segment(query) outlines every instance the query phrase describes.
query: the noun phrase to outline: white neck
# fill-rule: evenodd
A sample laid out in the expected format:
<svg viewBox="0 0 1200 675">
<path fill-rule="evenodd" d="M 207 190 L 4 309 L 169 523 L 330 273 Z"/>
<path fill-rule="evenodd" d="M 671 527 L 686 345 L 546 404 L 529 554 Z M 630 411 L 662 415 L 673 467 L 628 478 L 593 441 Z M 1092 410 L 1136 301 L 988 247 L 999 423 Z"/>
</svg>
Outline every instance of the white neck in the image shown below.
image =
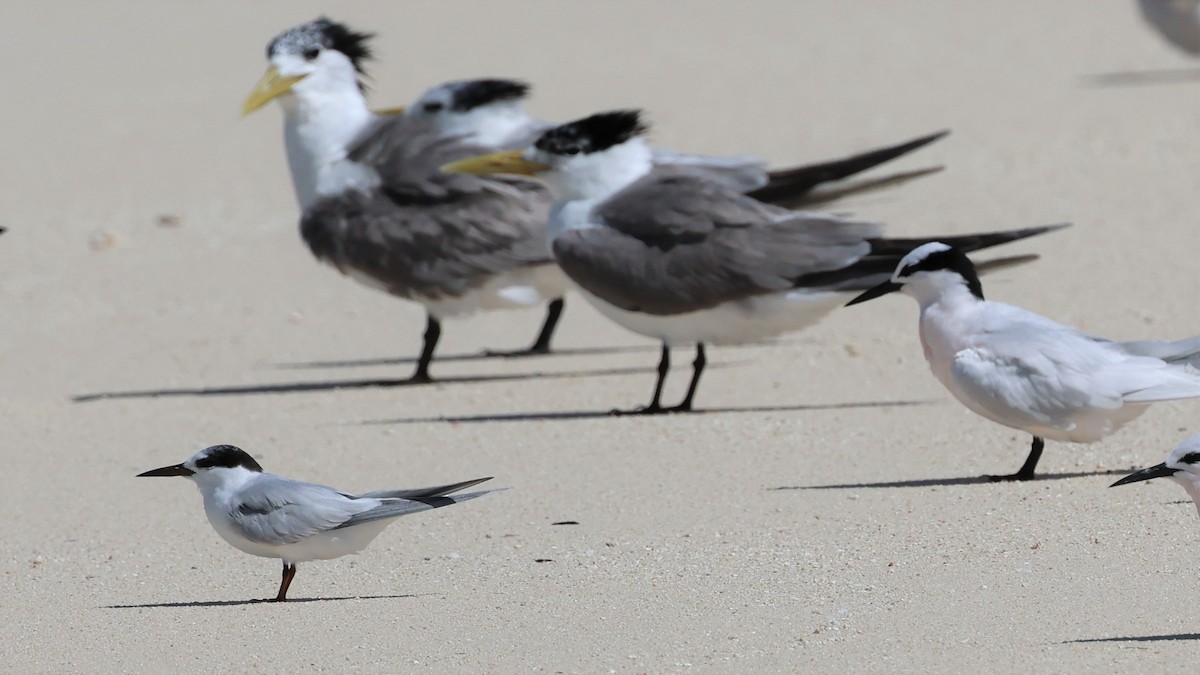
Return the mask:
<svg viewBox="0 0 1200 675">
<path fill-rule="evenodd" d="M 556 201 L 602 200 L 627 187 L 649 173 L 653 167 L 653 156 L 651 148 L 639 137 L 599 152 L 578 155 L 558 160 L 558 167 L 539 175 L 547 185 Z"/>
<path fill-rule="evenodd" d="M 517 141 L 528 142 L 525 131 L 531 127 L 532 121 L 524 112 L 519 102 L 507 102 L 480 107 L 460 114 L 445 115 L 442 132 L 447 135 L 464 135 L 468 141 L 487 147 L 499 149 L 520 149 L 508 147 Z"/>
<path fill-rule="evenodd" d="M 247 484 L 257 479 L 262 474 L 240 467 L 232 468 L 215 468 L 199 471 L 190 477 L 202 493 L 206 510 L 228 503 L 233 496 Z"/>
<path fill-rule="evenodd" d="M 316 91 L 302 92 L 303 81 L 295 87 L 297 93 L 284 95 L 280 99 L 284 112 L 284 137 L 289 166 L 297 199 L 303 210 L 319 197 L 341 192 L 348 188 L 363 188 L 377 181 L 370 170 L 345 160 L 350 143 L 376 118 L 367 107 L 365 99 L 357 88 L 335 92 Z"/>
<path fill-rule="evenodd" d="M 956 273 L 947 271 L 923 273 L 906 281 L 901 291 L 915 298 L 923 311 L 935 304 L 947 310 L 970 307 L 982 301 L 971 292 L 962 276 Z"/>
</svg>

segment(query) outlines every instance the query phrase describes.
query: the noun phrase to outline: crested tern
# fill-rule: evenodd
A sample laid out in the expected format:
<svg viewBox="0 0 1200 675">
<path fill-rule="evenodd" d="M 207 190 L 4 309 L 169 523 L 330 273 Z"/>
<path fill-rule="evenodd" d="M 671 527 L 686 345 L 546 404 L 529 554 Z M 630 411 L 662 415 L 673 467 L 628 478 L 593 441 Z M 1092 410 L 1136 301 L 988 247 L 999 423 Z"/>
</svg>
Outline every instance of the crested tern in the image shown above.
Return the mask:
<svg viewBox="0 0 1200 675">
<path fill-rule="evenodd" d="M 1200 355 L 1200 337 L 1171 342 L 1158 340 L 1119 342 L 1089 335 L 1019 307 L 985 299 L 975 266 L 962 250 L 943 242 L 930 242 L 914 249 L 900 261 L 891 277 L 847 303 L 854 305 L 898 290 L 914 298 L 920 306 L 919 330 L 924 354 L 935 377 L 968 409 L 994 422 L 1033 434 L 1030 454 L 1016 474 L 990 477 L 994 480 L 1032 480 L 1046 439 L 1087 444 L 1104 438 L 1143 413 L 1152 402 L 1200 397 L 1200 380 L 1193 363 Z"/>
<path fill-rule="evenodd" d="M 436 128 L 408 116 L 374 114 L 368 109 L 360 80 L 365 60 L 371 57 L 369 34 L 356 32 L 342 24 L 323 18 L 292 28 L 275 37 L 266 49 L 270 67 L 242 106 L 247 115 L 276 99 L 284 110 L 284 140 L 295 193 L 302 211 L 300 231 L 316 258 L 368 286 L 423 305 L 427 315 L 423 346 L 412 381 L 431 381 L 429 368 L 441 332 L 441 320 L 479 311 L 548 305 L 546 319 L 533 345 L 522 353 L 548 353 L 568 282 L 551 260 L 544 233 L 550 198 L 537 183 L 508 178 L 486 179 L 441 174 L 436 168 L 445 161 L 493 149 L 440 134 Z"/>
<path fill-rule="evenodd" d="M 1173 449 L 1164 462 L 1133 472 L 1110 485 L 1112 487 L 1163 477 L 1169 478 L 1184 487 L 1196 506 L 1198 513 L 1200 513 L 1200 434 L 1193 434 Z"/>
<path fill-rule="evenodd" d="M 288 589 L 296 573 L 296 563 L 337 558 L 362 550 L 393 521 L 400 516 L 450 505 L 500 491 L 490 490 L 461 494 L 451 494 L 491 479 L 484 478 L 436 487 L 405 490 L 384 490 L 355 495 L 321 485 L 299 482 L 268 473 L 245 451 L 230 445 L 216 445 L 200 451 L 184 462 L 144 472 L 136 477 L 186 477 L 194 482 L 202 494 L 205 513 L 211 525 L 224 540 L 237 549 L 255 556 L 282 559 L 282 577 L 275 601 L 285 601 Z"/>
<path fill-rule="evenodd" d="M 940 166 L 899 172 L 880 177 L 850 180 L 865 171 L 912 152 L 948 135 L 949 131 L 940 131 L 907 141 L 824 162 L 771 170 L 764 159 L 751 156 L 708 156 L 652 147 L 654 165 L 666 169 L 684 167 L 711 173 L 714 178 L 726 181 L 756 199 L 793 208 L 825 203 L 846 196 L 898 185 L 941 170 Z M 520 150 L 531 144 L 543 133 L 557 125 L 528 115 L 523 106 L 530 90 L 528 83 L 510 79 L 486 78 L 446 82 L 428 89 L 412 105 L 386 110 L 387 114 L 402 114 L 427 122 L 443 134 L 500 150 Z"/>
<path fill-rule="evenodd" d="M 1200 0 L 1139 0 L 1140 9 L 1143 17 L 1165 40 L 1177 48 L 1193 56 L 1200 56 Z"/>
<path fill-rule="evenodd" d="M 887 276 L 902 256 L 927 239 L 884 239 L 879 224 L 812 212 L 793 211 L 759 201 L 704 172 L 681 167 L 669 170 L 656 166 L 639 111 L 605 112 L 548 130 L 529 148 L 458 161 L 443 168 L 451 172 L 530 175 L 545 181 L 556 201 L 549 227 L 554 258 L 600 312 L 626 329 L 661 341 L 662 347 L 652 402 L 634 413 L 690 411 L 706 361 L 705 344 L 737 344 L 757 341 L 809 326 L 843 303 L 850 292 L 868 288 Z M 696 344 L 692 378 L 685 397 L 679 405 L 665 409 L 660 402 L 673 346 Z M 1053 226 L 954 237 L 953 241 L 972 251 L 1057 229 Z"/>
</svg>

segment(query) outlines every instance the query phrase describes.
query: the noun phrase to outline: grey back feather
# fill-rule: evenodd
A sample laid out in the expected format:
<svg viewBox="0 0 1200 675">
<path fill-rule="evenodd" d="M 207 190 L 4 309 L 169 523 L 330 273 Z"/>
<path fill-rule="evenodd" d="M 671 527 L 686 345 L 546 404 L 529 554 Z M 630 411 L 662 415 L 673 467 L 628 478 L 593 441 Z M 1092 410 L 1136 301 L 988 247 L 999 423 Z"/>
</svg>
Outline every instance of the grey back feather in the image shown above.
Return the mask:
<svg viewBox="0 0 1200 675">
<path fill-rule="evenodd" d="M 551 199 L 544 187 L 531 180 L 505 176 L 489 178 L 440 172 L 439 167 L 450 161 L 478 154 L 484 150 L 455 138 L 439 137 L 419 120 L 399 116 L 382 118 L 366 131 L 349 154 L 350 159 L 372 167 L 380 175 L 381 187 L 364 192 L 351 191 L 318 200 L 302 216 L 300 233 L 315 255 L 346 273 L 349 269 L 374 279 L 381 286 L 397 296 L 434 298 L 458 296 L 504 271 L 551 262 L 545 231 Z"/>
<path fill-rule="evenodd" d="M 707 309 L 722 303 L 791 288 L 800 277 L 850 265 L 871 250 L 868 240 L 881 235 L 881 225 L 824 214 L 786 211 L 746 197 L 739 190 L 694 172 L 658 170 L 595 207 L 592 218 L 602 227 L 566 231 L 555 238 L 552 251 L 565 273 L 589 292 L 622 309 L 661 315 L 675 314 Z"/>
<path fill-rule="evenodd" d="M 288 480 L 269 474 L 263 474 L 256 480 L 253 490 L 247 491 L 237 509 L 229 513 L 233 524 L 247 539 L 261 543 L 279 545 L 294 543 L 308 537 L 340 526 L 353 516 L 371 508 L 373 503 L 356 502 L 354 498 L 325 486 Z"/>
</svg>

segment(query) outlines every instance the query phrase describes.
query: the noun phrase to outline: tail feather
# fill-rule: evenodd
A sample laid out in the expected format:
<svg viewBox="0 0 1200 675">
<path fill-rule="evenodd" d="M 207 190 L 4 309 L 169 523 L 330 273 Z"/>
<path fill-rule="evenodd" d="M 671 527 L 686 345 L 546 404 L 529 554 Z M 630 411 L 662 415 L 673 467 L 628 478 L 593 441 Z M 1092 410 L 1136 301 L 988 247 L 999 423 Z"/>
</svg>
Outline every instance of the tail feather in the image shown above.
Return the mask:
<svg viewBox="0 0 1200 675">
<path fill-rule="evenodd" d="M 357 496 L 365 498 L 392 499 L 408 499 L 412 500 L 429 498 L 441 496 L 474 486 L 492 479 L 491 476 L 458 483 L 425 488 L 398 490 L 384 490 L 365 493 Z"/>
<path fill-rule="evenodd" d="M 1119 343 L 1128 353 L 1141 356 L 1150 356 L 1174 364 L 1186 364 L 1195 368 L 1200 368 L 1200 336 L 1175 341 L 1159 340 L 1146 340 L 1123 342 Z"/>
<path fill-rule="evenodd" d="M 769 203 L 778 203 L 799 198 L 808 193 L 821 184 L 844 179 L 916 150 L 949 134 L 948 129 L 899 144 L 869 151 L 837 160 L 770 172 L 767 185 L 747 193 L 752 198 Z"/>
<path fill-rule="evenodd" d="M 384 503 L 370 510 L 354 515 L 335 529 L 344 528 L 384 519 L 389 519 L 455 504 L 505 490 L 504 488 L 446 496 L 434 496 L 415 499 L 398 498 L 394 499 L 386 498 Z"/>
</svg>

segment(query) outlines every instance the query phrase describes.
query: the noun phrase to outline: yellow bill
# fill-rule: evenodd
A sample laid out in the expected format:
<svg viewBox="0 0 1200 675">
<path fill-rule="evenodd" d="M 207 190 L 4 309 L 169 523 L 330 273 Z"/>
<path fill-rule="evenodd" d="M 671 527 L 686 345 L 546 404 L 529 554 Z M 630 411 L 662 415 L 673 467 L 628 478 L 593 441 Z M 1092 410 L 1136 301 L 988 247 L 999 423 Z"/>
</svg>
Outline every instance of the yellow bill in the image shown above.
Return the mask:
<svg viewBox="0 0 1200 675">
<path fill-rule="evenodd" d="M 298 82 L 303 79 L 306 75 L 281 76 L 273 65 L 266 72 L 249 95 L 245 100 L 242 107 L 242 115 L 247 116 L 265 105 L 277 97 L 288 92 Z"/>
<path fill-rule="evenodd" d="M 549 165 L 527 159 L 522 156 L 522 151 L 517 150 L 474 157 L 449 163 L 441 167 L 442 172 L 482 175 L 497 174 L 511 174 L 533 176 L 551 169 Z"/>
<path fill-rule="evenodd" d="M 399 116 L 404 114 L 407 107 L 403 106 L 393 107 L 372 110 L 373 113 L 380 116 Z"/>
</svg>

